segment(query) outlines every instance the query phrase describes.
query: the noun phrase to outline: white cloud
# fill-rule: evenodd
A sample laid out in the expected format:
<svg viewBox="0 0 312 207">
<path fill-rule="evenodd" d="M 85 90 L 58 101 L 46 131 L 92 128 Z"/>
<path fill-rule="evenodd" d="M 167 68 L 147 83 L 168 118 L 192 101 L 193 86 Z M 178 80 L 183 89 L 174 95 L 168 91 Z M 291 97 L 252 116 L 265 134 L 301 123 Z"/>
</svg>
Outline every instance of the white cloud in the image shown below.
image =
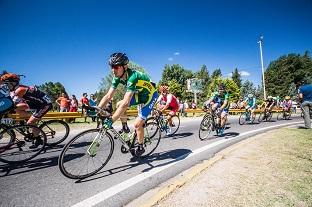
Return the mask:
<svg viewBox="0 0 312 207">
<path fill-rule="evenodd" d="M 175 52 L 174 55 L 176 55 L 176 56 L 181 54 L 179 53 L 181 52 Z"/>
<path fill-rule="evenodd" d="M 232 77 L 232 72 L 225 75 L 227 77 Z"/>
<path fill-rule="evenodd" d="M 241 76 L 250 76 L 250 73 L 246 71 L 241 71 L 239 72 Z"/>
<path fill-rule="evenodd" d="M 169 61 L 173 61 L 173 58 L 171 57 L 168 58 Z"/>
</svg>

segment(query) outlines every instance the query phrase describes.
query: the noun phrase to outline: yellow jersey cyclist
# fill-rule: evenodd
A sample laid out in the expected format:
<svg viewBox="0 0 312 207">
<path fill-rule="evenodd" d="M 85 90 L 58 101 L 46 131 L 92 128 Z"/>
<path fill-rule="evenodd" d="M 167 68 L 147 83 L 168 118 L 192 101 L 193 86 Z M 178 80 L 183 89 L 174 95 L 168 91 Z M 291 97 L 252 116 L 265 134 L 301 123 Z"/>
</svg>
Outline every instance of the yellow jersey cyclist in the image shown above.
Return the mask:
<svg viewBox="0 0 312 207">
<path fill-rule="evenodd" d="M 126 86 L 126 92 L 123 99 L 117 103 L 117 108 L 114 114 L 110 118 L 105 121 L 104 126 L 106 128 L 111 128 L 113 123 L 120 118 L 123 125 L 123 129 L 127 129 L 127 119 L 125 115 L 126 111 L 128 107 L 134 105 L 138 105 L 138 116 L 135 120 L 134 125 L 137 135 L 139 145 L 135 152 L 137 157 L 138 156 L 142 155 L 145 151 L 143 144 L 144 140 L 144 130 L 143 128 L 145 120 L 152 110 L 154 105 L 157 101 L 158 95 L 155 85 L 147 74 L 130 68 L 128 66 L 129 59 L 125 53 L 113 53 L 109 59 L 109 64 L 113 73 L 114 77 L 112 81 L 111 87 L 106 95 L 102 99 L 97 107 L 104 108 L 108 102 L 112 99 L 116 91 L 117 87 L 120 83 Z"/>
<path fill-rule="evenodd" d="M 210 105 L 212 106 L 212 110 L 216 111 L 217 117 L 218 115 L 217 122 L 217 123 L 220 127 L 219 134 L 223 136 L 226 121 L 229 110 L 229 93 L 225 91 L 225 86 L 222 84 L 221 83 L 218 87 L 218 92 L 213 93 L 211 97 L 208 101 L 205 102 L 205 105 Z"/>
<path fill-rule="evenodd" d="M 255 117 L 256 103 L 256 99 L 253 94 L 248 94 L 247 98 L 244 101 L 244 102 L 246 105 L 246 110 L 251 112 L 251 117 Z M 251 122 L 251 119 L 250 120 Z"/>
</svg>

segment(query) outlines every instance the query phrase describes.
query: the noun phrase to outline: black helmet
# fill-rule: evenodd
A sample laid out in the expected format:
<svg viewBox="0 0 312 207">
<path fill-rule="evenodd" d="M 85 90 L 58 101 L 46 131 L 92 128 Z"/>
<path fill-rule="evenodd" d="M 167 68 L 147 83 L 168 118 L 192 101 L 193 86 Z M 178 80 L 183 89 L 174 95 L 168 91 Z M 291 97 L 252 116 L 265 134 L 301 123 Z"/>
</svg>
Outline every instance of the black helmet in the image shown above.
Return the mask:
<svg viewBox="0 0 312 207">
<path fill-rule="evenodd" d="M 118 65 L 123 65 L 121 66 L 128 64 L 129 60 L 125 53 L 114 53 L 110 56 L 109 61 L 109 65 L 112 67 Z"/>
</svg>

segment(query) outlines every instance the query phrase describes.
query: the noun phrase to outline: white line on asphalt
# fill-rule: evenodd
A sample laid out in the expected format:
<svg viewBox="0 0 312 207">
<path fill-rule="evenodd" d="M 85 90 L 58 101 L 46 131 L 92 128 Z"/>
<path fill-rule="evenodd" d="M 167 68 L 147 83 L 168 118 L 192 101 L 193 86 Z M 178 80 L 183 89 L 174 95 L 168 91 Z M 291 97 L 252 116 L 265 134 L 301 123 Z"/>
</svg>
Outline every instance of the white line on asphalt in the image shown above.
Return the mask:
<svg viewBox="0 0 312 207">
<path fill-rule="evenodd" d="M 126 189 L 162 171 L 172 166 L 177 164 L 182 161 L 194 156 L 200 153 L 210 149 L 219 145 L 223 143 L 228 142 L 234 139 L 237 139 L 243 136 L 251 134 L 257 132 L 264 131 L 284 126 L 302 123 L 302 121 L 298 122 L 295 122 L 277 125 L 263 128 L 255 130 L 242 133 L 239 136 L 231 138 L 219 140 L 208 145 L 206 145 L 188 154 L 183 155 L 175 159 L 175 162 L 171 163 L 167 165 L 151 169 L 150 171 L 142 173 L 123 182 L 109 188 L 74 205 L 71 207 L 90 207 L 100 203 Z"/>
</svg>

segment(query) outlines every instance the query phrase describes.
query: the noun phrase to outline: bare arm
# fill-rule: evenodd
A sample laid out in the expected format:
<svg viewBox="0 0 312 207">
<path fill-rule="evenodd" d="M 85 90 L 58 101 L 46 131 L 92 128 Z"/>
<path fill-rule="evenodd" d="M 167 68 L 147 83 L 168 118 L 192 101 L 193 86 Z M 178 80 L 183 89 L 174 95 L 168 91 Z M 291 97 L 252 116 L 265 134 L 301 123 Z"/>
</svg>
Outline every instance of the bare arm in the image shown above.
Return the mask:
<svg viewBox="0 0 312 207">
<path fill-rule="evenodd" d="M 110 88 L 107 94 L 103 97 L 98 105 L 98 107 L 103 108 L 105 108 L 107 104 L 112 98 L 116 92 L 116 90 L 112 88 Z"/>
<path fill-rule="evenodd" d="M 113 122 L 114 122 L 119 119 L 121 115 L 123 115 L 126 111 L 128 107 L 130 104 L 131 99 L 134 93 L 135 92 L 126 92 L 122 101 L 118 108 L 116 110 L 112 117 Z"/>
</svg>

